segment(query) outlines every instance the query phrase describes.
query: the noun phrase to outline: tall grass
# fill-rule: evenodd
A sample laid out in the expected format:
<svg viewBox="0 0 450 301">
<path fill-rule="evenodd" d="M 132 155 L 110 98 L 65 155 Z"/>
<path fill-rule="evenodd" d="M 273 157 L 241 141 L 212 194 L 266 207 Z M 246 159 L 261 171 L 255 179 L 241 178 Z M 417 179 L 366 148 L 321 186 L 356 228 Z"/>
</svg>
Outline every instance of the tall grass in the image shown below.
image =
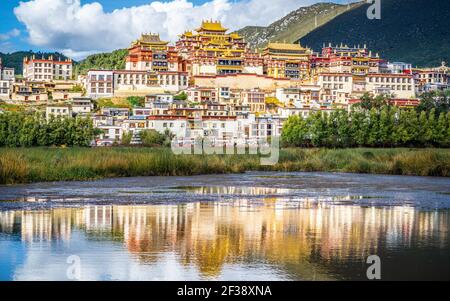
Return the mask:
<svg viewBox="0 0 450 301">
<path fill-rule="evenodd" d="M 22 183 L 42 181 L 55 181 L 88 180 L 111 177 L 152 176 L 173 176 L 226 173 L 240 173 L 246 171 L 264 170 L 269 171 L 323 171 L 431 176 L 450 177 L 450 149 L 369 149 L 365 148 L 349 149 L 307 149 L 293 148 L 281 150 L 279 163 L 273 166 L 261 166 L 258 156 L 244 155 L 174 155 L 168 148 L 40 148 L 0 148 L 0 183 L 5 184 Z"/>
</svg>

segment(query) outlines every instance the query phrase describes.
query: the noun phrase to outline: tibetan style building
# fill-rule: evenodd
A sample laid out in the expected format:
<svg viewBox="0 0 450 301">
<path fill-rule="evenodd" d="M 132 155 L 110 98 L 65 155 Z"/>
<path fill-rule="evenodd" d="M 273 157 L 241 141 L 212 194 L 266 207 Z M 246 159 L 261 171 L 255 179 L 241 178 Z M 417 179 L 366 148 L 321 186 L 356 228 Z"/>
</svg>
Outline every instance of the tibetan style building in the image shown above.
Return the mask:
<svg viewBox="0 0 450 301">
<path fill-rule="evenodd" d="M 323 72 L 340 73 L 349 73 L 362 76 L 372 73 L 380 73 L 385 63 L 379 56 L 378 54 L 374 55 L 367 48 L 365 44 L 363 47 L 357 46 L 350 47 L 342 44 L 334 46 L 328 45 L 323 47 L 321 55 L 313 58 L 312 62 L 317 73 Z"/>
<path fill-rule="evenodd" d="M 227 34 L 228 29 L 223 27 L 221 23 L 216 21 L 203 21 L 201 26 L 193 32 L 189 31 L 181 35 L 176 45 L 176 47 L 182 59 L 182 65 L 183 71 L 189 71 L 193 76 L 202 75 L 222 75 L 240 73 L 248 73 L 263 74 L 263 59 L 255 52 L 250 51 L 242 37 L 235 33 Z"/>
<path fill-rule="evenodd" d="M 312 53 L 310 49 L 302 47 L 300 44 L 276 43 L 269 43 L 267 47 L 263 50 L 264 66 L 264 71 L 268 76 L 276 78 L 305 79 L 309 79 L 310 69 L 310 61 Z"/>
<path fill-rule="evenodd" d="M 178 55 L 174 47 L 168 45 L 169 43 L 161 40 L 159 34 L 142 34 L 140 39 L 134 41 L 129 49 L 129 53 L 126 59 L 126 70 L 139 71 L 153 71 L 157 72 L 162 71 L 178 71 Z"/>
</svg>

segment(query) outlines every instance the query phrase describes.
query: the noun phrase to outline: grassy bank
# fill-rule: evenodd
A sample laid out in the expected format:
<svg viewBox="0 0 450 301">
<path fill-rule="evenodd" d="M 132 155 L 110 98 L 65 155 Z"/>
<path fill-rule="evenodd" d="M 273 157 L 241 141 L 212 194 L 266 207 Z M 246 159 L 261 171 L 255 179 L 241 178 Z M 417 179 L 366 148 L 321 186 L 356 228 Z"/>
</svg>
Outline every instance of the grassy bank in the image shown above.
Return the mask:
<svg viewBox="0 0 450 301">
<path fill-rule="evenodd" d="M 322 171 L 368 173 L 406 175 L 437 176 L 450 177 L 450 149 L 407 149 L 403 148 L 389 149 L 302 149 L 296 148 L 281 150 L 279 164 L 272 166 L 261 166 L 259 158 L 255 156 L 245 155 L 222 156 L 214 155 L 207 156 L 197 155 L 175 156 L 170 149 L 159 148 L 0 148 L 0 183 L 5 184 L 44 181 L 87 180 L 112 177 L 147 176 L 161 175 L 165 176 L 209 174 L 218 173 L 235 173 L 258 170 L 271 171 Z"/>
</svg>

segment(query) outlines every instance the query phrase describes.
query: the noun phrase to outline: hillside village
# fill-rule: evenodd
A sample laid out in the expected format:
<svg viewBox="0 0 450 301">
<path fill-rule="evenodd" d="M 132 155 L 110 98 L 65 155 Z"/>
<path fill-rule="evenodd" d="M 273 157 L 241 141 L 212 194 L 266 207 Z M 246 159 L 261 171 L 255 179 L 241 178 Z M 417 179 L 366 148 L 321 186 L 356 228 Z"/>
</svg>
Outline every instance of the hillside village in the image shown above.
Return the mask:
<svg viewBox="0 0 450 301">
<path fill-rule="evenodd" d="M 287 43 L 270 43 L 261 51 L 253 50 L 238 33 L 230 33 L 219 21 L 205 21 L 197 28 L 184 32 L 174 44 L 161 40 L 159 34 L 147 33 L 130 43 L 124 70 L 89 70 L 86 75 L 74 76 L 73 60 L 52 56 L 46 57 L 31 56 L 23 60 L 23 77 L 16 77 L 13 69 L 0 63 L 0 100 L 4 105 L 0 107 L 0 112 L 13 108 L 44 112 L 47 119 L 56 117 L 67 118 L 82 116 L 91 118 L 95 127 L 102 130 L 95 140 L 94 145 L 103 146 L 118 143 L 127 135 L 131 136 L 132 145 L 141 143 L 139 133 L 144 130 L 154 130 L 161 133 L 170 132 L 180 144 L 193 143 L 197 138 L 207 137 L 216 143 L 251 144 L 269 137 L 281 135 L 283 125 L 290 116 L 297 115 L 305 118 L 317 112 L 328 114 L 337 110 L 351 111 L 353 106 L 359 103 L 364 95 L 387 96 L 391 104 L 403 108 L 413 108 L 420 104 L 419 96 L 424 92 L 448 89 L 450 72 L 444 61 L 441 66 L 423 69 L 415 68 L 407 62 L 391 62 L 381 54 L 373 52 L 364 45 L 330 44 L 324 43 L 321 52 L 316 52 L 299 44 Z"/>
</svg>

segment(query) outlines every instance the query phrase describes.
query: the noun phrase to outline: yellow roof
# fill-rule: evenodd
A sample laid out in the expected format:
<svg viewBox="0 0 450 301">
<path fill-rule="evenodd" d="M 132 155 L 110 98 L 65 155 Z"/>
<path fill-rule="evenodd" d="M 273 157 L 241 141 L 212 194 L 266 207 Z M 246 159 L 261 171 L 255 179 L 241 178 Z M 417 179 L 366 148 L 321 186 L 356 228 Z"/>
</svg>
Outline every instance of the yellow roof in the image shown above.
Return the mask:
<svg viewBox="0 0 450 301">
<path fill-rule="evenodd" d="M 168 44 L 169 42 L 161 40 L 159 34 L 141 34 L 141 35 L 140 39 L 137 40 L 132 43 L 132 46 L 145 44 L 146 45 L 160 45 L 164 46 Z"/>
<path fill-rule="evenodd" d="M 267 48 L 271 49 L 280 50 L 307 50 L 307 49 L 302 47 L 300 44 L 282 43 L 269 43 L 267 47 Z"/>
<path fill-rule="evenodd" d="M 224 28 L 220 22 L 221 21 L 203 21 L 201 27 L 196 31 L 203 31 L 201 30 L 210 31 L 217 31 L 224 32 L 228 30 L 227 28 Z"/>
<path fill-rule="evenodd" d="M 231 36 L 231 38 L 236 39 L 242 39 L 242 38 L 239 34 L 235 33 L 233 33 L 229 36 Z"/>
</svg>

